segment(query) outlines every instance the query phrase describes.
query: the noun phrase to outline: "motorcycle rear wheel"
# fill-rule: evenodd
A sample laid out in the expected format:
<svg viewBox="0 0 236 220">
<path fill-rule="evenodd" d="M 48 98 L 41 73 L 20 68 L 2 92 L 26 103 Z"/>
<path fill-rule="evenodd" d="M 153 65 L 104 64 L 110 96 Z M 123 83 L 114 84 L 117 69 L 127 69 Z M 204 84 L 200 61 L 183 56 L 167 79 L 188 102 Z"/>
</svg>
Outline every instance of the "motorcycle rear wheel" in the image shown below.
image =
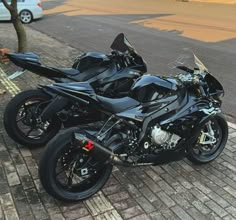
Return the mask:
<svg viewBox="0 0 236 220">
<path fill-rule="evenodd" d="M 45 93 L 40 90 L 27 90 L 20 93 L 13 97 L 7 105 L 4 114 L 4 126 L 6 131 L 11 138 L 19 144 L 31 147 L 40 146 L 45 144 L 53 137 L 57 134 L 61 127 L 61 121 L 55 117 L 51 119 L 47 122 L 38 124 L 37 120 L 39 115 L 47 105 L 47 102 L 50 101 L 51 97 Z"/>
<path fill-rule="evenodd" d="M 206 125 L 207 123 L 211 123 L 211 124 L 216 140 L 214 144 L 200 144 L 199 141 L 201 138 L 201 133 L 195 145 L 190 147 L 188 150 L 187 158 L 192 162 L 198 164 L 203 164 L 208 163 L 214 160 L 221 154 L 224 149 L 228 139 L 228 127 L 227 123 L 223 114 L 217 114 L 205 124 L 202 128 L 203 132 L 207 130 Z"/>
<path fill-rule="evenodd" d="M 90 169 L 89 165 L 92 158 L 82 152 L 80 147 L 76 146 L 73 146 L 72 140 L 73 134 L 79 129 L 74 127 L 62 131 L 49 142 L 41 158 L 39 165 L 39 177 L 43 186 L 48 194 L 59 200 L 71 202 L 84 200 L 90 197 L 100 190 L 110 177 L 112 170 L 113 165 L 109 164 L 105 164 L 99 169 L 87 174 L 82 175 L 82 169 Z"/>
</svg>

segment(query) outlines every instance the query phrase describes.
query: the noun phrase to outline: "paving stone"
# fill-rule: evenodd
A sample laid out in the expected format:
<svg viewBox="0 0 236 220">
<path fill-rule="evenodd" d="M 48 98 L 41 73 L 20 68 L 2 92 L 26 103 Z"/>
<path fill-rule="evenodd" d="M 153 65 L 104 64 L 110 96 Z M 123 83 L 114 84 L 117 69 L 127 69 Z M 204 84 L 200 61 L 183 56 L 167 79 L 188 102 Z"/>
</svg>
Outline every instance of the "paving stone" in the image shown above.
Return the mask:
<svg viewBox="0 0 236 220">
<path fill-rule="evenodd" d="M 236 198 L 236 190 L 233 188 L 229 186 L 225 186 L 227 187 L 224 187 L 225 192 L 226 191 L 234 197 Z"/>
<path fill-rule="evenodd" d="M 209 217 L 205 216 L 195 208 L 191 207 L 193 208 L 189 208 L 187 211 L 187 212 L 193 219 L 198 220 L 208 220 L 208 218 Z"/>
<path fill-rule="evenodd" d="M 35 179 L 34 182 L 35 185 L 38 193 L 42 193 L 46 191 L 45 190 L 42 185 L 39 179 Z"/>
<path fill-rule="evenodd" d="M 89 214 L 86 208 L 77 208 L 79 209 L 71 210 L 68 212 L 64 212 L 63 214 L 65 217 L 65 219 L 70 220 L 81 218 L 81 217 L 86 216 Z"/>
<path fill-rule="evenodd" d="M 188 214 L 179 206 L 175 206 L 170 209 L 181 219 L 188 220 L 193 220 L 193 218 Z"/>
<path fill-rule="evenodd" d="M 210 198 L 223 208 L 225 208 L 229 206 L 230 204 L 225 200 L 217 194 L 214 192 L 212 192 L 208 194 L 209 198 Z"/>
<path fill-rule="evenodd" d="M 140 198 L 136 198 L 137 203 L 139 204 L 146 213 L 150 213 L 155 211 L 155 208 L 146 198 L 142 197 L 138 197 Z"/>
<path fill-rule="evenodd" d="M 55 214 L 50 214 L 50 219 L 55 220 L 53 219 L 58 220 L 64 220 L 65 219 L 63 215 L 60 213 L 53 213 Z"/>
<path fill-rule="evenodd" d="M 185 209 L 188 209 L 193 206 L 187 201 L 187 200 L 183 198 L 181 194 L 177 193 L 177 194 L 171 196 L 172 199 L 180 206 Z"/>
<path fill-rule="evenodd" d="M 108 196 L 109 200 L 113 203 L 123 200 L 128 199 L 130 197 L 128 193 L 124 191 L 123 191 L 116 193 Z"/>
<path fill-rule="evenodd" d="M 123 210 L 128 208 L 131 207 L 132 207 L 138 204 L 137 203 L 133 198 L 128 198 L 128 199 L 117 202 L 112 204 L 116 210 L 117 208 L 118 212 L 119 210 Z"/>
<path fill-rule="evenodd" d="M 85 202 L 90 211 L 90 213 L 94 216 L 110 210 L 114 208 L 113 207 L 109 201 L 107 199 L 101 192 L 100 194 L 91 198 L 86 200 Z"/>
<path fill-rule="evenodd" d="M 154 170 L 149 169 L 145 171 L 150 178 L 155 182 L 162 180 L 161 179 L 160 175 L 153 171 Z"/>
<path fill-rule="evenodd" d="M 143 172 L 140 176 L 140 178 L 146 185 L 147 186 L 154 192 L 155 192 L 155 193 L 160 191 L 161 190 L 158 184 L 155 182 L 147 175 Z"/>
<path fill-rule="evenodd" d="M 20 151 L 22 156 L 25 157 L 31 157 L 32 156 L 31 152 L 28 148 L 24 147 L 20 147 Z"/>
<path fill-rule="evenodd" d="M 4 164 L 3 165 L 5 169 L 5 172 L 8 174 L 14 172 L 16 172 L 15 166 L 14 166 L 12 161 L 6 161 L 2 163 Z"/>
<path fill-rule="evenodd" d="M 160 200 L 158 196 L 157 199 L 152 203 L 153 205 L 156 209 L 157 210 L 167 209 L 168 208 L 161 199 Z"/>
<path fill-rule="evenodd" d="M 18 200 L 15 201 L 15 206 L 17 210 L 18 214 L 20 218 L 24 219 L 24 217 L 28 216 L 32 216 L 32 212 L 30 208 L 29 204 L 26 198 Z"/>
<path fill-rule="evenodd" d="M 198 189 L 194 188 L 192 190 L 191 188 L 191 193 L 199 200 L 204 203 L 205 202 L 211 199 L 208 198 L 210 197 L 208 197 L 200 191 Z"/>
<path fill-rule="evenodd" d="M 17 171 L 20 177 L 21 176 L 29 175 L 29 173 L 26 165 L 24 164 L 20 164 L 16 165 L 16 167 Z"/>
<path fill-rule="evenodd" d="M 42 204 L 40 203 L 36 204 L 31 204 L 31 208 L 34 216 L 36 220 L 41 220 L 48 219 L 49 217 L 49 216 L 46 211 Z"/>
<path fill-rule="evenodd" d="M 40 199 L 46 208 L 49 208 L 57 206 L 56 201 L 55 199 L 45 192 L 39 194 Z"/>
<path fill-rule="evenodd" d="M 183 177 L 182 176 L 178 176 L 177 179 L 180 183 L 182 186 L 183 184 L 183 187 L 187 188 L 185 189 L 190 189 L 194 186 L 192 184 Z"/>
<path fill-rule="evenodd" d="M 20 180 L 18 176 L 17 172 L 13 172 L 8 174 L 7 175 L 8 182 L 10 186 L 13 186 L 21 184 Z"/>
<path fill-rule="evenodd" d="M 12 208 L 9 208 L 5 210 L 4 211 L 5 219 L 8 220 L 18 220 L 19 218 L 19 217 L 15 209 L 16 208 L 10 207 Z"/>
<path fill-rule="evenodd" d="M 164 216 L 160 213 L 162 212 L 155 211 L 157 212 L 150 213 L 150 218 L 153 220 L 165 220 Z"/>
<path fill-rule="evenodd" d="M 51 207 L 48 208 L 47 206 L 46 209 L 47 211 L 50 216 L 56 214 L 60 214 L 61 212 L 61 211 L 58 206 L 55 206 Z"/>
<path fill-rule="evenodd" d="M 12 160 L 11 159 L 7 151 L 1 151 L 0 156 L 0 161 L 4 163 L 4 162 L 8 162 Z"/>
<path fill-rule="evenodd" d="M 156 194 L 162 201 L 167 207 L 171 207 L 175 205 L 175 202 L 163 191 L 161 192 L 159 192 Z"/>
<path fill-rule="evenodd" d="M 236 208 L 232 206 L 231 206 L 227 208 L 226 207 L 226 211 L 231 214 L 235 219 L 236 217 Z"/>
<path fill-rule="evenodd" d="M 3 194 L 5 194 L 9 192 L 9 187 L 7 183 L 0 183 L 0 195 Z"/>
<path fill-rule="evenodd" d="M 170 209 L 166 209 L 168 208 L 160 210 L 161 214 L 168 220 L 179 220 L 180 218 Z"/>
<path fill-rule="evenodd" d="M 192 202 L 192 205 L 196 207 L 195 208 L 199 210 L 202 214 L 206 215 L 210 213 L 211 211 L 205 204 L 198 200 L 196 200 Z"/>
<path fill-rule="evenodd" d="M 14 206 L 13 200 L 11 194 L 9 193 L 1 195 L 0 196 L 0 203 L 2 206 L 3 210 L 8 209 L 6 208 L 10 207 Z"/>
<path fill-rule="evenodd" d="M 90 215 L 86 216 L 83 217 L 77 219 L 79 220 L 94 220 L 94 218 Z M 98 219 L 100 216 L 97 216 Z"/>
<path fill-rule="evenodd" d="M 143 211 L 140 206 L 136 206 L 120 211 L 121 216 L 126 219 L 137 216 L 143 213 Z"/>
<path fill-rule="evenodd" d="M 27 198 L 30 204 L 38 204 L 40 203 L 40 199 L 38 194 L 36 190 L 34 189 L 30 189 L 25 191 L 26 195 Z"/>
<path fill-rule="evenodd" d="M 13 160 L 13 161 L 16 165 L 20 164 L 24 164 L 24 160 L 23 157 L 22 157 L 17 149 L 12 149 L 8 152 L 10 152 L 11 157 Z"/>
<path fill-rule="evenodd" d="M 210 193 L 211 191 L 211 189 L 210 189 L 199 182 L 193 182 L 193 185 L 197 187 L 200 191 L 206 194 Z"/>
<path fill-rule="evenodd" d="M 1 167 L 1 163 L 0 166 L 0 183 L 6 183 L 7 182 L 7 178 L 5 172 L 4 173 L 4 169 L 5 168 Z"/>
<path fill-rule="evenodd" d="M 93 217 L 97 220 L 103 219 L 106 220 L 122 220 L 122 218 L 116 210 L 112 210 L 108 211 L 98 216 Z"/>
<path fill-rule="evenodd" d="M 30 189 L 34 187 L 34 184 L 31 176 L 29 175 L 23 175 L 25 176 L 21 176 L 20 178 L 22 185 L 24 189 L 25 190 Z"/>
<path fill-rule="evenodd" d="M 105 195 L 110 195 L 121 191 L 125 189 L 124 188 L 122 185 L 118 184 L 114 185 L 113 185 L 106 187 L 105 187 L 101 190 L 103 191 Z"/>
<path fill-rule="evenodd" d="M 145 220 L 143 219 L 147 220 L 150 220 L 149 216 L 146 214 L 141 214 L 143 215 L 136 216 L 132 218 L 129 219 L 132 220 Z"/>
<path fill-rule="evenodd" d="M 167 193 L 169 195 L 171 195 L 175 193 L 175 191 L 169 184 L 164 181 L 159 181 L 158 184 L 160 188 L 159 190 L 159 192 L 161 188 L 165 193 Z"/>
<path fill-rule="evenodd" d="M 211 200 L 205 203 L 205 204 L 213 211 L 222 218 L 223 217 L 227 215 L 227 214 L 228 213 L 213 201 Z"/>
<path fill-rule="evenodd" d="M 156 199 L 157 201 L 157 196 L 147 187 L 143 187 L 138 190 L 145 196 L 143 197 L 146 197 L 151 203 L 154 202 Z"/>
</svg>

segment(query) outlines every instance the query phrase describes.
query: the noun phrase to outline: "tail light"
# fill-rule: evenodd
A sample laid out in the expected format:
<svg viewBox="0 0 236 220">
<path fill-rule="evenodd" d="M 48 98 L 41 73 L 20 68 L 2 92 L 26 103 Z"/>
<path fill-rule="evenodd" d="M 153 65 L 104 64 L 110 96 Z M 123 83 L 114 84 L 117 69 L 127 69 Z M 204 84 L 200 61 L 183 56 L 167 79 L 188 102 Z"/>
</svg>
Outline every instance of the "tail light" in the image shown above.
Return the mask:
<svg viewBox="0 0 236 220">
<path fill-rule="evenodd" d="M 42 7 L 41 2 L 39 2 L 38 1 L 37 6 Z"/>
</svg>

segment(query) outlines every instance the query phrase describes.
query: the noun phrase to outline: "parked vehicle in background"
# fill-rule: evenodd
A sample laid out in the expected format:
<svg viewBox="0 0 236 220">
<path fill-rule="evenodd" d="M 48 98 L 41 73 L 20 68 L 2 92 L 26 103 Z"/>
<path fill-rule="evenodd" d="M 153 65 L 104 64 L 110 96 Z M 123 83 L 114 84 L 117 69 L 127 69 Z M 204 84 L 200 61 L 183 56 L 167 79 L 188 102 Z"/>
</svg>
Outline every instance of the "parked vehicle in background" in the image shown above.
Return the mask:
<svg viewBox="0 0 236 220">
<path fill-rule="evenodd" d="M 43 12 L 41 2 L 40 0 L 17 0 L 18 14 L 19 12 L 20 19 L 22 22 L 23 23 L 27 24 L 31 22 L 35 19 L 39 19 L 39 18 L 43 17 Z M 0 21 L 7 21 L 11 20 L 11 16 L 9 12 L 5 7 L 2 2 L 2 0 L 0 0 Z M 6 0 L 9 2 L 10 2 L 10 0 Z"/>
</svg>

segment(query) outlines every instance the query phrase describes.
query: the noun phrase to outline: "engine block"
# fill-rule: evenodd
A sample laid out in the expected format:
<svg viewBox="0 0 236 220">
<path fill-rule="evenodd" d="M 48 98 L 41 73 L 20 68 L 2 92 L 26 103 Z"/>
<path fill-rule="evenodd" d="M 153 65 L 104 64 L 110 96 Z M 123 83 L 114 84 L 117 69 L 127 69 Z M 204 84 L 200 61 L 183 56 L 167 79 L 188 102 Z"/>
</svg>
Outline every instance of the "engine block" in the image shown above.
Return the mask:
<svg viewBox="0 0 236 220">
<path fill-rule="evenodd" d="M 178 142 L 181 138 L 177 135 L 166 131 L 155 125 L 151 132 L 151 137 L 152 143 L 156 145 L 160 145 L 166 149 L 171 149 L 175 147 Z"/>
</svg>

